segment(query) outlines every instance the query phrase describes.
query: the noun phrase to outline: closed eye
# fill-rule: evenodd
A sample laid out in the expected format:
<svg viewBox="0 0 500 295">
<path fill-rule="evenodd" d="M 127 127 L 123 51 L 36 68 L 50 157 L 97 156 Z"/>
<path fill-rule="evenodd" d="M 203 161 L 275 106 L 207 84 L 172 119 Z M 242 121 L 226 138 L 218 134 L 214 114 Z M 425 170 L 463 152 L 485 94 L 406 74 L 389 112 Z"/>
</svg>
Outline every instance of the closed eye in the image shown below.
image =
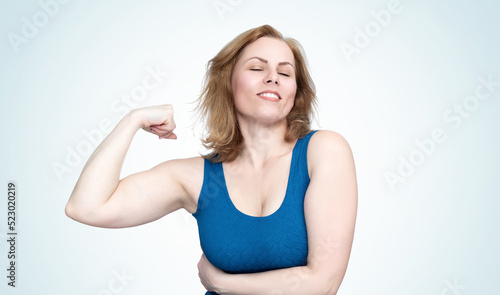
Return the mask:
<svg viewBox="0 0 500 295">
<path fill-rule="evenodd" d="M 249 70 L 253 71 L 264 71 L 262 69 L 254 68 Z M 290 77 L 288 74 L 284 73 L 278 73 L 281 75 L 288 77 Z"/>
</svg>

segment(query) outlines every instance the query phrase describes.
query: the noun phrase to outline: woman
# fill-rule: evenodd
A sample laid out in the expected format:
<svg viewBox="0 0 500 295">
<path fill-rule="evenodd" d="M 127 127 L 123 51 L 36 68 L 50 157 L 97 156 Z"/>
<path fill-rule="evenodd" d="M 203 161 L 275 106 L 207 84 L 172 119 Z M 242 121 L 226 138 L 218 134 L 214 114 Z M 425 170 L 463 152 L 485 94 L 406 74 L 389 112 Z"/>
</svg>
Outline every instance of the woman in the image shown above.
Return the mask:
<svg viewBox="0 0 500 295">
<path fill-rule="evenodd" d="M 183 207 L 197 219 L 203 254 L 198 265 L 200 280 L 210 294 L 336 294 L 346 271 L 353 238 L 357 206 L 357 188 L 354 162 L 349 145 L 342 136 L 335 132 L 323 130 L 310 131 L 310 119 L 315 98 L 315 92 L 300 45 L 293 39 L 284 39 L 278 31 L 267 25 L 244 32 L 224 47 L 209 63 L 203 91 L 199 99 L 199 109 L 206 122 L 207 136 L 202 142 L 211 152 L 206 156 L 166 161 L 149 170 L 131 175 L 120 180 L 119 175 L 127 150 L 136 131 L 141 128 L 164 139 L 176 139 L 172 106 L 164 105 L 133 110 L 123 118 L 98 147 L 85 166 L 66 207 L 66 214 L 77 221 L 94 226 L 113 228 L 134 226 L 150 222 Z"/>
</svg>

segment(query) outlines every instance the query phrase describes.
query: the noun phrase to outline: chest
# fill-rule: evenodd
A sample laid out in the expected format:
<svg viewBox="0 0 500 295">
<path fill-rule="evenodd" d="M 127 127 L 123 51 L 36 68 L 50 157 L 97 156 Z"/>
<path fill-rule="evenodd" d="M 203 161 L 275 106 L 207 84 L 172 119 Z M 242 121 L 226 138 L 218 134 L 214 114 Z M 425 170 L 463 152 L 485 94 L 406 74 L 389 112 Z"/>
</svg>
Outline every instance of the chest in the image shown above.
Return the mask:
<svg viewBox="0 0 500 295">
<path fill-rule="evenodd" d="M 271 215 L 279 209 L 285 197 L 288 185 L 290 175 L 291 153 L 271 162 L 261 169 L 258 170 L 240 165 L 223 164 L 224 177 L 228 193 L 231 201 L 236 208 L 241 212 L 247 215 L 258 217 L 267 216 Z"/>
<path fill-rule="evenodd" d="M 307 242 L 307 231 L 305 222 L 304 201 L 309 182 L 307 167 L 294 159 L 288 168 L 267 169 L 266 173 L 256 174 L 248 178 L 232 178 L 245 184 L 237 194 L 230 197 L 224 178 L 224 174 L 237 173 L 229 166 L 223 167 L 222 163 L 214 164 L 206 161 L 205 178 L 199 200 L 199 210 L 194 215 L 197 220 L 201 246 L 208 260 L 215 266 L 227 272 L 234 273 L 256 272 L 303 265 L 307 262 L 308 247 Z M 244 207 L 245 203 L 239 198 L 250 197 L 267 195 L 263 207 L 253 206 Z M 274 187 L 258 187 L 269 180 L 280 178 L 283 182 L 280 193 L 276 194 L 270 193 Z M 269 205 L 276 195 L 276 201 L 274 207 Z M 253 217 L 250 208 L 256 208 Z M 285 169 L 287 173 L 279 174 Z M 235 183 L 228 181 L 229 185 Z M 267 181 L 257 181 L 263 179 Z M 235 200 L 234 204 L 231 198 Z"/>
</svg>

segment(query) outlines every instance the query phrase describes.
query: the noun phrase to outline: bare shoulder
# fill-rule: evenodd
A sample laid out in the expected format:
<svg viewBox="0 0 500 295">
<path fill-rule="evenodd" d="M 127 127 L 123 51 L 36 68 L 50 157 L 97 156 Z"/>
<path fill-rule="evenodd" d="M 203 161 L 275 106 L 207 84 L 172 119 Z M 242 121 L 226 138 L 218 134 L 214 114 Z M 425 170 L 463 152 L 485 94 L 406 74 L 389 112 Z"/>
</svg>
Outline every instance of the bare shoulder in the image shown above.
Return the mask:
<svg viewBox="0 0 500 295">
<path fill-rule="evenodd" d="M 196 211 L 198 197 L 203 183 L 204 171 L 204 158 L 200 156 L 196 157 L 168 160 L 152 168 L 156 173 L 157 177 L 163 178 L 167 177 L 174 180 L 179 184 L 183 191 L 187 194 L 188 198 L 185 208 L 188 212 L 193 213 Z"/>
<path fill-rule="evenodd" d="M 314 145 L 333 144 L 342 146 L 343 145 L 347 147 L 349 146 L 346 139 L 339 133 L 331 130 L 318 130 L 311 138 L 310 143 L 311 141 L 310 145 Z"/>
<path fill-rule="evenodd" d="M 352 150 L 348 142 L 342 135 L 337 132 L 329 130 L 319 130 L 311 137 L 308 148 L 307 156 L 310 176 L 316 168 L 322 169 L 323 165 L 330 165 L 334 164 L 338 167 L 340 165 L 349 165 L 353 160 Z"/>
<path fill-rule="evenodd" d="M 308 157 L 318 153 L 327 152 L 340 152 L 342 153 L 351 152 L 350 146 L 346 139 L 340 134 L 334 131 L 328 130 L 319 130 L 311 137 L 308 149 Z"/>
</svg>

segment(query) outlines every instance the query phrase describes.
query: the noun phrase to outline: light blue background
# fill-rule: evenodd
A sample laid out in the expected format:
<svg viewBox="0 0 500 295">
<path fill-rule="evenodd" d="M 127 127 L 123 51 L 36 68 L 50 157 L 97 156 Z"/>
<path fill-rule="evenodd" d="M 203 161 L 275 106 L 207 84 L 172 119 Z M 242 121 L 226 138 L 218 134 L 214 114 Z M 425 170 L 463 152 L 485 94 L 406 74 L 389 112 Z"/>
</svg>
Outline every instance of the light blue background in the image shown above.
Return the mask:
<svg viewBox="0 0 500 295">
<path fill-rule="evenodd" d="M 18 183 L 18 288 L 8 287 L 5 275 L 0 280 L 0 294 L 112 294 L 108 284 L 120 289 L 115 294 L 204 294 L 195 268 L 201 254 L 195 219 L 184 211 L 178 211 L 155 222 L 135 228 L 116 230 L 93 228 L 75 222 L 64 215 L 64 207 L 89 153 L 80 153 L 79 158 L 71 158 L 68 151 L 89 146 L 85 132 L 96 132 L 102 119 L 116 124 L 123 114 L 119 109 L 130 109 L 121 101 L 149 75 L 147 68 L 158 68 L 163 74 L 156 88 L 148 91 L 136 107 L 166 103 L 174 104 L 179 140 L 163 141 L 139 131 L 128 153 L 122 175 L 144 170 L 168 159 L 194 156 L 200 151 L 199 130 L 190 128 L 194 118 L 192 101 L 198 98 L 206 64 L 226 43 L 243 31 L 268 23 L 286 35 L 299 40 L 306 50 L 320 103 L 315 128 L 336 130 L 348 140 L 355 156 L 359 188 L 359 207 L 356 232 L 350 263 L 339 294 L 499 294 L 500 260 L 499 149 L 500 84 L 499 3 L 494 1 L 400 1 L 400 9 L 378 33 L 373 31 L 370 43 L 347 59 L 340 47 L 354 44 L 357 28 L 375 30 L 373 13 L 387 8 L 390 1 L 295 1 L 201 0 L 194 1 L 66 1 L 27 42 L 16 46 L 9 40 L 15 34 L 22 36 L 23 18 L 43 22 L 42 7 L 37 1 L 3 1 L 0 5 L 0 76 L 1 106 L 0 185 L 4 186 L 0 206 L 0 230 L 3 242 L 6 236 L 6 185 L 10 179 Z M 404 181 L 391 188 L 384 176 L 388 173 L 397 174 L 401 159 L 420 153 L 415 141 L 429 138 L 436 128 L 442 129 L 447 139 L 435 147 Z M 442 116 L 475 92 L 480 77 L 487 79 L 489 75 L 497 84 L 488 99 L 480 101 L 458 127 Z M 0 244 L 0 274 L 7 266 L 7 244 Z M 117 284 L 116 272 L 124 272 L 134 278 Z M 68 170 L 61 174 L 54 171 L 54 165 L 66 165 Z M 217 11 L 224 5 L 232 10 Z"/>
</svg>

